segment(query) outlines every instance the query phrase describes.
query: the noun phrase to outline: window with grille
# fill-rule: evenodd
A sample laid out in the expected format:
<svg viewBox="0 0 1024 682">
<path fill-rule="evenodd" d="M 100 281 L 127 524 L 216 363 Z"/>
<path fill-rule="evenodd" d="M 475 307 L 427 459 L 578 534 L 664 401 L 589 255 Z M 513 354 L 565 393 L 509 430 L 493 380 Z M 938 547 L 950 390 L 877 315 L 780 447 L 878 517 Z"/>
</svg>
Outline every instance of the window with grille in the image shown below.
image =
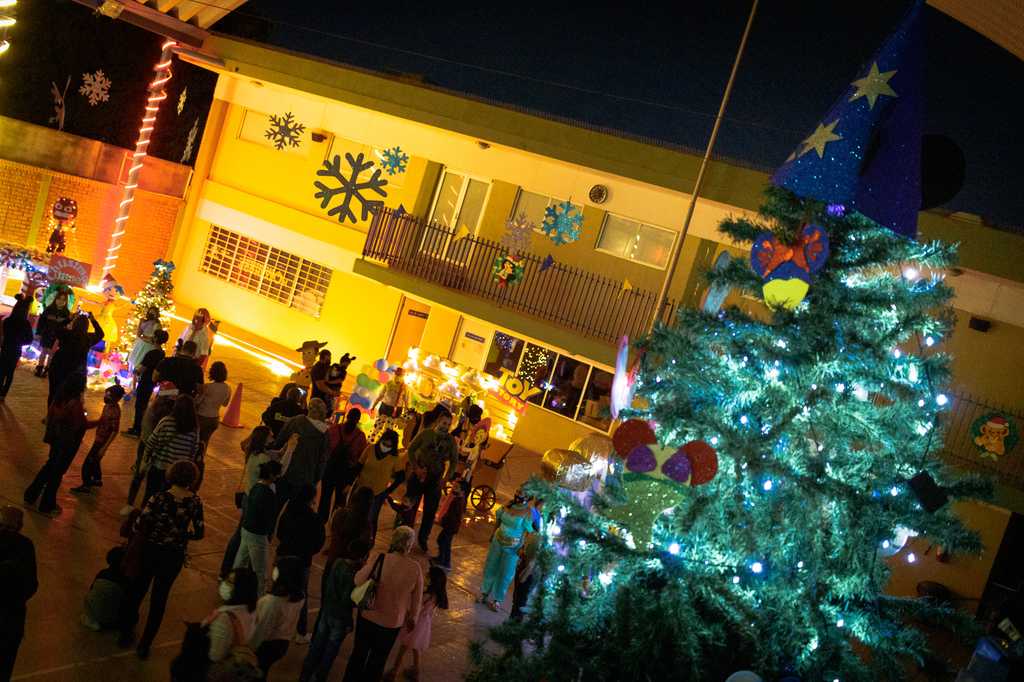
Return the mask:
<svg viewBox="0 0 1024 682">
<path fill-rule="evenodd" d="M 314 317 L 319 317 L 332 274 L 332 269 L 243 235 L 214 225 L 211 229 L 200 268 L 202 272 Z"/>
</svg>

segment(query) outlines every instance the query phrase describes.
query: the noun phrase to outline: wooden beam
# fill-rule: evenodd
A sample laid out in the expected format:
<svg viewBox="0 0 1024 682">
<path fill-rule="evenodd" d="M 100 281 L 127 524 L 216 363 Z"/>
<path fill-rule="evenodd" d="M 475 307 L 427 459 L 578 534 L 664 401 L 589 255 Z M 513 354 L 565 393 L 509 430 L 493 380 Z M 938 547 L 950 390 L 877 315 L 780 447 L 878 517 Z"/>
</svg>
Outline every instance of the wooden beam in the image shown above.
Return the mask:
<svg viewBox="0 0 1024 682">
<path fill-rule="evenodd" d="M 124 3 L 124 8 L 118 19 L 191 47 L 201 48 L 204 42 L 210 34 L 196 26 L 167 15 L 133 0 Z M 78 3 L 96 10 L 103 4 L 103 0 L 73 0 Z"/>
</svg>

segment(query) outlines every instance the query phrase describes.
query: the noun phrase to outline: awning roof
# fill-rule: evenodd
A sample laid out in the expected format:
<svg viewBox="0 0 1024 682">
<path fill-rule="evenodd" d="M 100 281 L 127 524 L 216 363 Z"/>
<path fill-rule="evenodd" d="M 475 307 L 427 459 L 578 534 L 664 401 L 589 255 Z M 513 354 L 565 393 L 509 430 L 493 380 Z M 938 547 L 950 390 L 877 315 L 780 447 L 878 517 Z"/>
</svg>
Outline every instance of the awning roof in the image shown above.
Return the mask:
<svg viewBox="0 0 1024 682">
<path fill-rule="evenodd" d="M 246 0 L 205 0 L 201 2 L 191 0 L 108 0 L 74 0 L 79 3 L 157 34 L 162 35 L 194 48 L 200 48 L 209 36 L 208 29 L 221 18 L 244 4 Z"/>
<path fill-rule="evenodd" d="M 1024 60 L 1024 3 L 1020 0 L 928 0 L 928 4 L 943 12 L 980 33 L 1010 52 L 1020 59 Z"/>
</svg>

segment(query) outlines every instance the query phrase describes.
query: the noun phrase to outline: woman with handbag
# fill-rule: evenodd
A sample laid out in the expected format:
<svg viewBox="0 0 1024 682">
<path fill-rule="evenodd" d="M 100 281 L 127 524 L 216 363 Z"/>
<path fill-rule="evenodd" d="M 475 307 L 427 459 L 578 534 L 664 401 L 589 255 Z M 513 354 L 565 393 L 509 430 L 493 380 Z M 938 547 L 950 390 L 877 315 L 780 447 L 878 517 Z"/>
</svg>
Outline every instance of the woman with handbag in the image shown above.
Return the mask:
<svg viewBox="0 0 1024 682">
<path fill-rule="evenodd" d="M 88 429 L 95 428 L 100 420 L 87 420 L 82 396 L 86 388 L 87 380 L 84 373 L 72 373 L 56 392 L 47 411 L 47 425 L 43 440 L 50 448 L 48 459 L 24 493 L 24 501 L 26 505 L 34 504 L 40 497 L 39 512 L 58 517 L 63 511 L 56 503 L 56 494 L 64 475 L 70 466 Z"/>
<path fill-rule="evenodd" d="M 412 631 L 417 621 L 422 601 L 423 575 L 419 564 L 407 556 L 414 543 L 414 530 L 407 526 L 401 526 L 394 531 L 390 552 L 379 556 L 357 573 L 352 598 L 359 606 L 354 645 L 342 682 L 377 682 L 382 676 L 390 653 L 402 627 Z"/>
<path fill-rule="evenodd" d="M 190 461 L 178 461 L 166 470 L 166 476 L 170 489 L 156 494 L 147 503 L 135 523 L 133 531 L 143 538 L 139 567 L 126 596 L 122 601 L 121 628 L 117 643 L 120 648 L 128 648 L 135 639 L 135 626 L 139 618 L 139 608 L 152 583 L 152 592 L 146 625 L 137 649 L 138 657 L 143 660 L 148 658 L 151 644 L 160 627 L 170 590 L 184 563 L 187 546 L 190 540 L 202 540 L 205 531 L 202 501 L 188 489 L 198 475 L 197 467 Z"/>
<path fill-rule="evenodd" d="M 395 370 L 393 378 L 384 384 L 377 400 L 370 410 L 377 409 L 378 413 L 373 426 L 369 440 L 370 443 L 375 443 L 386 430 L 394 429 L 403 409 L 407 408 L 408 394 L 404 380 L 404 369 L 400 367 Z"/>
<path fill-rule="evenodd" d="M 198 429 L 198 422 L 193 399 L 190 395 L 179 395 L 175 402 L 174 409 L 171 415 L 164 418 L 160 421 L 147 442 L 142 465 L 147 472 L 145 491 L 143 497 L 143 505 L 155 494 L 168 488 L 166 473 L 176 461 L 189 461 L 195 464 L 199 453 L 200 443 Z M 197 464 L 197 479 L 199 470 Z"/>
<path fill-rule="evenodd" d="M 530 499 L 520 487 L 514 495 L 513 499 L 496 512 L 496 529 L 492 538 L 484 569 L 480 596 L 476 602 L 486 604 L 492 611 L 499 611 L 499 606 L 514 578 L 518 559 L 518 551 L 522 545 L 525 534 L 535 529 L 532 509 L 529 504 Z"/>
</svg>

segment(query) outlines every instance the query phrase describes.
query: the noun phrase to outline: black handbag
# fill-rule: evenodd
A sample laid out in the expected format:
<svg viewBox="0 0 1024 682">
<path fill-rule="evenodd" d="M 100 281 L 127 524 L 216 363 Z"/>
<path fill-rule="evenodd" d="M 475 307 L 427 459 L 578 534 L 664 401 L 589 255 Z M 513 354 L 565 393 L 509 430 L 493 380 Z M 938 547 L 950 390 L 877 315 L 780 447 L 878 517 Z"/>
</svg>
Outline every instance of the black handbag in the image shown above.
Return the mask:
<svg viewBox="0 0 1024 682">
<path fill-rule="evenodd" d="M 244 499 L 246 495 L 246 491 L 242 490 L 237 490 L 235 494 L 235 505 L 237 509 L 242 509 Z M 239 487 L 242 487 L 246 478 L 246 469 L 244 466 L 238 488 Z"/>
</svg>

